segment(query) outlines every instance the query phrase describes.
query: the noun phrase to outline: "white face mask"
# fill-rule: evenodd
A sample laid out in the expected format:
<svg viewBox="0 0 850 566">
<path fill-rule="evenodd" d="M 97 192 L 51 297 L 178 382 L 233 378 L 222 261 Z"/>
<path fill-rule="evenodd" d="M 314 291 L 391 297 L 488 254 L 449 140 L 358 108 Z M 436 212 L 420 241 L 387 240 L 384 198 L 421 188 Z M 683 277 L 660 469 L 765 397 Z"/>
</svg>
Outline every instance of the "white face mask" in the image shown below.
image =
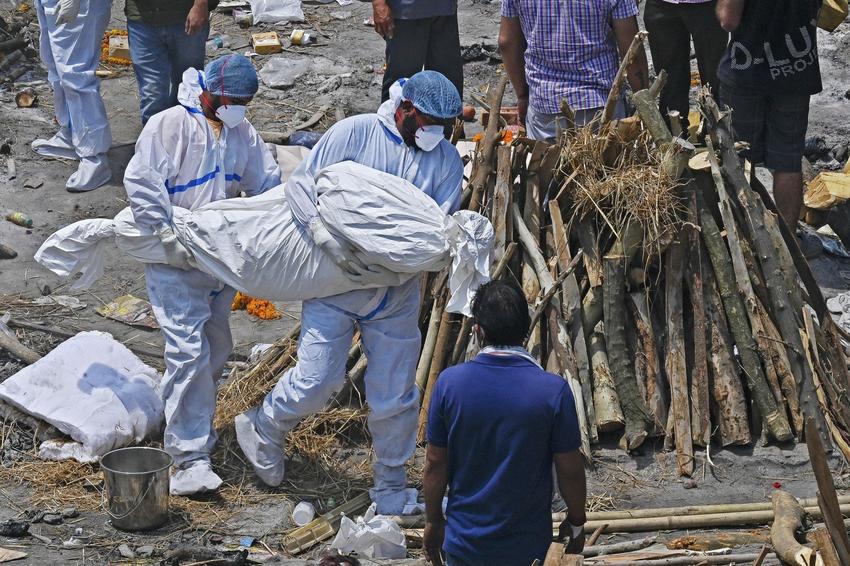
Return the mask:
<svg viewBox="0 0 850 566">
<path fill-rule="evenodd" d="M 439 125 L 431 125 L 418 128 L 415 134 L 415 144 L 422 150 L 428 152 L 433 150 L 439 145 L 440 141 L 444 139 L 444 127 Z"/>
<path fill-rule="evenodd" d="M 216 111 L 216 115 L 223 123 L 226 127 L 231 128 L 238 126 L 245 119 L 246 110 L 246 106 L 242 105 L 221 105 Z"/>
</svg>

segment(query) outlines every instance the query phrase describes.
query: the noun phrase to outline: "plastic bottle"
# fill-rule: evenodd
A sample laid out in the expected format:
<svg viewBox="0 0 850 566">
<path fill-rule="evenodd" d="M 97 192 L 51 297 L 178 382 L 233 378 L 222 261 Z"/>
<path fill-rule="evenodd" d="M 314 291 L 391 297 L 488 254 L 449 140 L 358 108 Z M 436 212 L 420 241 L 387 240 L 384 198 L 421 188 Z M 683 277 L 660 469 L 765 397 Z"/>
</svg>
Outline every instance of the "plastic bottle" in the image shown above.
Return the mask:
<svg viewBox="0 0 850 566">
<path fill-rule="evenodd" d="M 34 225 L 32 219 L 20 212 L 11 212 L 6 215 L 6 220 L 23 227 L 30 228 Z"/>
<path fill-rule="evenodd" d="M 303 526 L 311 522 L 315 516 L 315 508 L 310 502 L 302 501 L 296 505 L 292 512 L 292 516 L 293 520 L 297 526 Z"/>
<path fill-rule="evenodd" d="M 211 37 L 206 43 L 206 49 L 209 51 L 215 51 L 220 48 L 226 47 L 229 48 L 231 44 L 229 35 L 223 34 Z"/>
</svg>

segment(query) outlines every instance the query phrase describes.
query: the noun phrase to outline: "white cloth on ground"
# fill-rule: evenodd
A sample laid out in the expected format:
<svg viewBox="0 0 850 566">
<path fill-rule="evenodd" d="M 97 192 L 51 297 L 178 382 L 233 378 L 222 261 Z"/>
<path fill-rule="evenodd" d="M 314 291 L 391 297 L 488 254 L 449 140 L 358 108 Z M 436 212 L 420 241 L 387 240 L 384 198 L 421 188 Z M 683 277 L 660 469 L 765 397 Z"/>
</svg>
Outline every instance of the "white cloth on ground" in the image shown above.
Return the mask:
<svg viewBox="0 0 850 566">
<path fill-rule="evenodd" d="M 170 478 L 170 482 L 169 487 L 171 495 L 182 496 L 214 491 L 218 489 L 222 483 L 222 479 L 213 471 L 209 459 L 200 459 L 185 465 L 176 467 Z"/>
<path fill-rule="evenodd" d="M 45 441 L 40 447 L 39 454 L 43 458 L 59 460 L 73 458 L 82 462 L 92 462 L 111 450 L 139 442 L 160 430 L 163 417 L 163 405 L 159 395 L 159 375 L 109 334 L 93 331 L 81 333 L 63 342 L 38 361 L 24 368 L 0 384 L 0 399 L 22 411 L 50 424 L 71 437 L 74 442 Z"/>
<path fill-rule="evenodd" d="M 345 555 L 355 552 L 359 555 L 368 558 L 398 559 L 407 557 L 405 534 L 390 516 L 376 514 L 376 504 L 372 503 L 363 516 L 357 518 L 353 521 L 346 516 L 342 517 L 339 529 L 330 547 Z"/>
</svg>

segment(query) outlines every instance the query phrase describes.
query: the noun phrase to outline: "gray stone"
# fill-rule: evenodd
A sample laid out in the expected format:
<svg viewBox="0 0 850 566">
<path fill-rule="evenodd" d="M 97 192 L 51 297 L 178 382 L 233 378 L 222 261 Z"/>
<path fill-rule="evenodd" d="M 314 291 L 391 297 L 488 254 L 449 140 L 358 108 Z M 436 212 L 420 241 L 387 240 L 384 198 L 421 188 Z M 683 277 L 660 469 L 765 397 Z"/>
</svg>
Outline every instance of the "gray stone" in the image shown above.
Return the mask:
<svg viewBox="0 0 850 566">
<path fill-rule="evenodd" d="M 61 510 L 61 514 L 64 519 L 70 519 L 78 517 L 79 513 L 76 507 L 66 507 Z"/>
<path fill-rule="evenodd" d="M 45 524 L 52 525 L 57 525 L 62 523 L 63 519 L 62 515 L 53 513 L 48 513 L 43 516 L 42 520 Z"/>
<path fill-rule="evenodd" d="M 117 548 L 118 552 L 122 557 L 126 558 L 131 559 L 135 558 L 135 554 L 130 547 L 126 544 L 122 544 Z"/>
</svg>

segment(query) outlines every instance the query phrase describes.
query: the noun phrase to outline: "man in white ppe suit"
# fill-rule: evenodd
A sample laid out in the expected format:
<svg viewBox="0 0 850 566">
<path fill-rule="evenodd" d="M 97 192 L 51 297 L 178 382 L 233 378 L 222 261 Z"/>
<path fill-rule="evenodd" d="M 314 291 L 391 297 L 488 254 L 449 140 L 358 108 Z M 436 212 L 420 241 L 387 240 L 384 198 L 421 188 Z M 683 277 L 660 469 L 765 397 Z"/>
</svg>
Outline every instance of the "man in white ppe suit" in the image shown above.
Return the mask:
<svg viewBox="0 0 850 566">
<path fill-rule="evenodd" d="M 365 378 L 366 395 L 370 410 L 368 422 L 374 445 L 374 488 L 370 492 L 380 514 L 401 514 L 407 500 L 405 464 L 415 450 L 419 395 L 414 380 L 421 343 L 418 321 L 420 297 L 418 276 L 398 287 L 357 290 L 328 298 L 305 301 L 302 306 L 302 326 L 296 366 L 287 371 L 261 405 L 237 417 L 236 430 L 239 444 L 261 481 L 274 487 L 283 481 L 285 435 L 305 416 L 322 409 L 331 395 L 343 386 L 348 352 L 357 322 L 368 362 Z M 288 180 L 285 191 L 294 216 L 321 249 L 356 280 L 368 280 L 370 270 L 360 262 L 349 245 L 330 234 L 318 214 L 315 176 L 326 166 L 349 160 L 405 179 L 433 198 L 446 214 L 456 211 L 460 203 L 463 164 L 455 148 L 444 137 L 444 129 L 462 110 L 460 96 L 451 82 L 438 72 L 424 71 L 394 84 L 390 98 L 376 113 L 351 117 L 332 126 Z"/>
<path fill-rule="evenodd" d="M 280 168 L 256 131 L 245 118 L 245 107 L 259 88 L 257 75 L 251 61 L 242 55 L 228 55 L 208 63 L 204 73 L 191 68 L 184 73 L 178 96 L 179 105 L 154 115 L 145 126 L 136 145 L 136 152 L 126 168 L 124 180 L 136 224 L 159 235 L 169 263 L 146 265 L 147 288 L 153 310 L 164 334 L 166 369 L 161 386 L 165 409 L 164 448 L 174 459 L 170 493 L 184 495 L 217 489 L 222 480 L 212 471 L 209 456 L 217 437 L 212 426 L 216 397 L 216 382 L 232 349 L 229 316 L 235 290 L 193 267 L 191 254 L 177 239 L 170 225 L 173 207 L 193 209 L 213 201 L 235 197 L 242 191 L 252 197 L 280 184 Z"/>
<path fill-rule="evenodd" d="M 48 73 L 48 80 L 53 90 L 55 116 L 59 126 L 59 132 L 50 139 L 36 139 L 32 144 L 32 149 L 41 155 L 79 160 L 78 170 L 67 180 L 66 187 L 70 192 L 82 192 L 95 189 L 110 181 L 111 175 L 107 155 L 112 139 L 106 111 L 99 89 L 99 80 L 95 74 L 100 58 L 101 40 L 110 19 L 111 0 L 35 0 L 40 30 L 40 54 Z"/>
</svg>

